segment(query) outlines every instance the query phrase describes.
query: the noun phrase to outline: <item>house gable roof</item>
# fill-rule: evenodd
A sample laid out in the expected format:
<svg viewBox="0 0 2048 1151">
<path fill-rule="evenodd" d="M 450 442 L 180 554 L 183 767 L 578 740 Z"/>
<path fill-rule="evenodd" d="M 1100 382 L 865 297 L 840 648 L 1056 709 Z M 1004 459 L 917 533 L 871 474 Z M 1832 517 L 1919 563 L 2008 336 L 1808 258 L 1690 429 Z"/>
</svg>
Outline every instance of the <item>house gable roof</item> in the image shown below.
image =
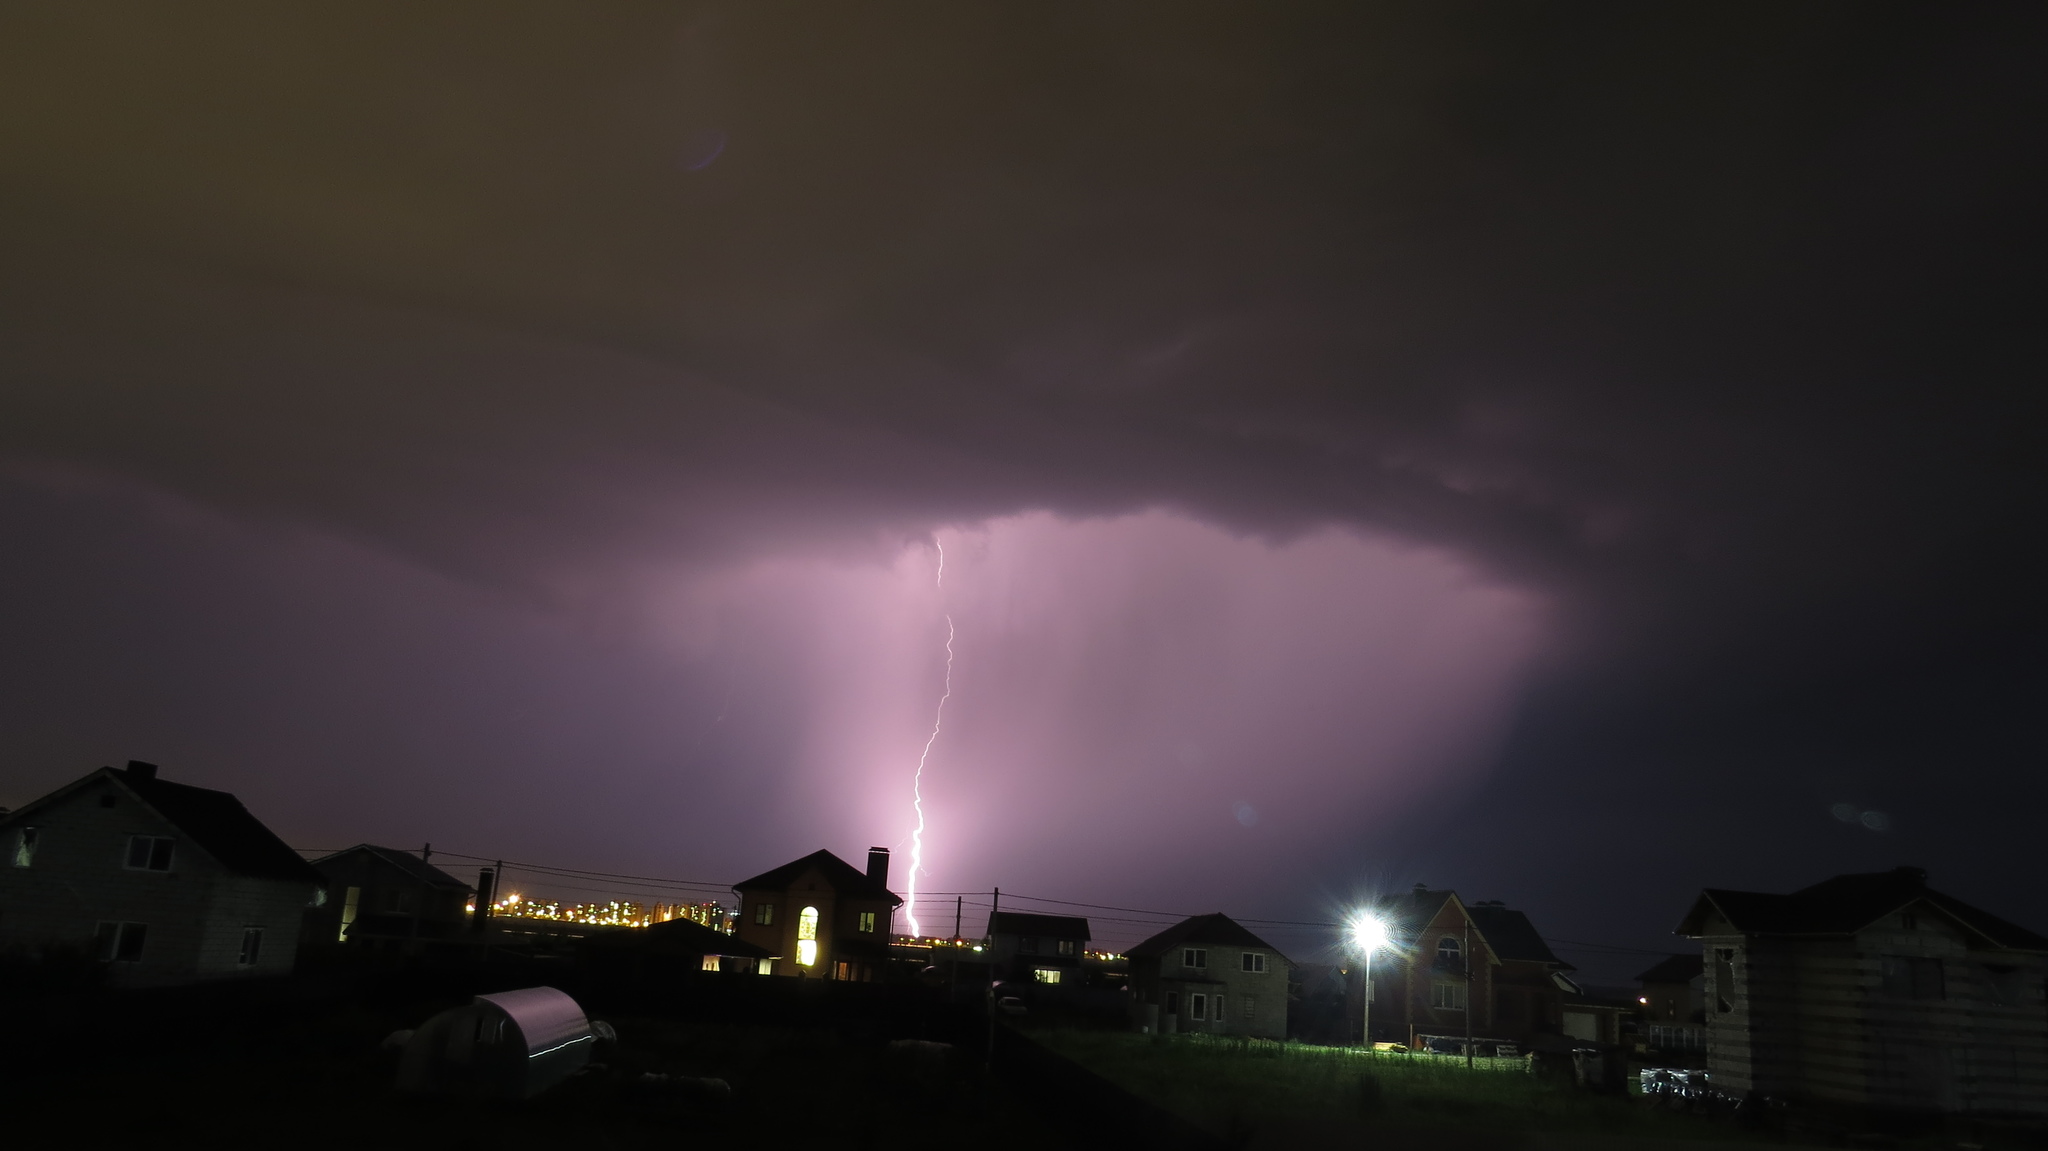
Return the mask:
<svg viewBox="0 0 2048 1151">
<path fill-rule="evenodd" d="M 716 955 L 759 959 L 776 958 L 775 953 L 768 949 L 690 920 L 678 918 L 641 927 L 596 932 L 586 938 L 585 945 L 603 949 L 641 949 L 658 954 L 681 955 Z"/>
<path fill-rule="evenodd" d="M 233 794 L 154 778 L 155 766 L 132 761 L 127 769 L 104 767 L 24 806 L 6 816 L 7 823 L 17 823 L 102 779 L 126 793 L 175 827 L 181 834 L 231 872 L 253 878 L 301 882 L 324 888 L 325 878 L 247 810 Z"/>
<path fill-rule="evenodd" d="M 1928 907 L 1952 920 L 1993 948 L 2048 952 L 2047 938 L 1925 886 L 1925 872 L 1915 868 L 1898 868 L 1888 872 L 1841 875 L 1786 895 L 1705 888 L 1675 932 L 1681 936 L 1703 936 L 1708 919 L 1717 914 L 1743 935 L 1834 936 L 1852 934 L 1893 913 L 1914 905 Z"/>
<path fill-rule="evenodd" d="M 1537 963 L 1570 969 L 1549 948 L 1525 913 L 1496 904 L 1480 903 L 1466 909 L 1482 935 L 1500 960 Z"/>
<path fill-rule="evenodd" d="M 466 893 L 473 892 L 472 886 L 408 851 L 367 844 L 359 844 L 312 861 L 312 865 L 317 868 L 357 853 L 368 854 L 399 870 L 417 882 L 433 887 Z"/>
<path fill-rule="evenodd" d="M 1214 913 L 1186 919 L 1131 948 L 1126 955 L 1142 958 L 1162 956 L 1183 945 L 1206 945 L 1256 947 L 1279 953 L 1277 949 L 1222 913 Z M 1287 961 L 1283 953 L 1280 958 Z"/>
<path fill-rule="evenodd" d="M 735 884 L 734 889 L 739 891 L 756 890 L 785 891 L 809 869 L 815 868 L 835 893 L 844 896 L 884 900 L 894 906 L 903 904 L 901 898 L 827 850 L 821 850 Z"/>
<path fill-rule="evenodd" d="M 1454 890 L 1433 890 L 1418 886 L 1409 896 L 1405 907 L 1398 902 L 1390 909 L 1387 918 L 1390 936 L 1396 940 L 1406 940 L 1402 945 L 1412 955 L 1421 956 L 1436 951 L 1436 945 L 1423 937 L 1448 905 L 1455 905 L 1461 918 L 1472 924 L 1477 943 L 1497 962 L 1501 957 L 1492 940 L 1473 914 L 1474 909 L 1463 902 Z M 1549 961 L 1564 967 L 1570 967 L 1552 956 Z M 1536 943 L 1542 947 L 1539 936 Z"/>
<path fill-rule="evenodd" d="M 997 911 L 991 913 L 988 931 L 989 936 L 1004 935 L 1037 936 L 1088 941 L 1091 937 L 1087 918 Z"/>
</svg>

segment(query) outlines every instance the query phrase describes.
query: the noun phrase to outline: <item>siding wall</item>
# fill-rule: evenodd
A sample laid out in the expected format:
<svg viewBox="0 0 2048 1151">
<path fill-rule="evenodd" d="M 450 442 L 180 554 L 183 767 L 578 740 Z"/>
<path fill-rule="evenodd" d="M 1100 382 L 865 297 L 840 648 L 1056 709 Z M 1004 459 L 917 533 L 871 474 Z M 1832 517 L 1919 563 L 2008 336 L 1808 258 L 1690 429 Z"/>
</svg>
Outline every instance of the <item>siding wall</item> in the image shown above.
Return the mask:
<svg viewBox="0 0 2048 1151">
<path fill-rule="evenodd" d="M 314 891 L 312 884 L 251 879 L 229 874 L 174 827 L 103 778 L 0 828 L 0 947 L 39 948 L 54 942 L 90 950 L 98 921 L 145 923 L 148 932 L 140 961 L 110 964 L 110 978 L 122 986 L 162 985 L 204 978 L 289 971 L 294 961 L 301 916 Z M 177 840 L 168 873 L 125 868 L 129 835 L 166 836 Z M 17 829 L 36 826 L 40 838 L 32 867 L 12 867 Z M 266 929 L 258 963 L 253 969 L 238 965 L 243 929 L 249 925 Z M 113 807 L 102 806 L 102 796 L 114 796 Z"/>
<path fill-rule="evenodd" d="M 2048 1001 L 2043 1000 L 2048 961 L 2037 955 L 1971 949 L 1964 932 L 1936 914 L 1916 913 L 1911 927 L 1897 914 L 1853 937 L 1810 939 L 1745 938 L 1711 921 L 1703 938 L 1707 972 L 1708 1066 L 1721 1090 L 1739 1094 L 1750 1090 L 1859 1106 L 2008 1115 L 2048 1115 Z M 1916 998 L 1886 992 L 1882 965 L 1886 955 L 1941 960 L 1945 986 L 1941 998 Z M 1721 986 L 1726 973 L 1715 961 L 1718 948 L 1736 949 L 1732 989 Z"/>
</svg>

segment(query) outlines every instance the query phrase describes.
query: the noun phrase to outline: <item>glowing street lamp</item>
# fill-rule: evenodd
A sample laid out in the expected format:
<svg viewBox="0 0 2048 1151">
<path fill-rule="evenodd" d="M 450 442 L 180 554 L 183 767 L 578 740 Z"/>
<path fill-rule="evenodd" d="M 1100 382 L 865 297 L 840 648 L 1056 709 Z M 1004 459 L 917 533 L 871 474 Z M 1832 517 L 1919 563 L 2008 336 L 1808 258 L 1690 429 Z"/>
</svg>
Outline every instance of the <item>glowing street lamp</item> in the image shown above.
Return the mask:
<svg viewBox="0 0 2048 1151">
<path fill-rule="evenodd" d="M 1370 1035 L 1370 1012 L 1373 995 L 1371 967 L 1373 953 L 1388 944 L 1388 934 L 1385 922 L 1368 913 L 1361 914 L 1352 927 L 1353 941 L 1363 954 L 1364 962 L 1362 1040 L 1367 1051 L 1373 1050 Z"/>
</svg>

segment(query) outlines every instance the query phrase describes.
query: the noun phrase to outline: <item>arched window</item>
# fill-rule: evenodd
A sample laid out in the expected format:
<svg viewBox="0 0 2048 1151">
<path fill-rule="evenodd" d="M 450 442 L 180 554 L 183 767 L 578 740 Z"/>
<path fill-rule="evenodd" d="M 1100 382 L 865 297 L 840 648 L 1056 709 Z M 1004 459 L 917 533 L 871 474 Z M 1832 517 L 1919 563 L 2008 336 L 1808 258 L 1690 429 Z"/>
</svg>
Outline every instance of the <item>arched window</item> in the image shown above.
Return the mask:
<svg viewBox="0 0 2048 1151">
<path fill-rule="evenodd" d="M 818 952 L 817 931 L 819 920 L 819 911 L 814 907 L 804 907 L 799 914 L 798 925 L 798 963 L 805 967 L 815 966 Z"/>
<path fill-rule="evenodd" d="M 1456 937 L 1450 936 L 1441 937 L 1438 947 L 1439 960 L 1445 963 L 1456 964 L 1460 961 L 1462 953 L 1460 941 Z"/>
</svg>

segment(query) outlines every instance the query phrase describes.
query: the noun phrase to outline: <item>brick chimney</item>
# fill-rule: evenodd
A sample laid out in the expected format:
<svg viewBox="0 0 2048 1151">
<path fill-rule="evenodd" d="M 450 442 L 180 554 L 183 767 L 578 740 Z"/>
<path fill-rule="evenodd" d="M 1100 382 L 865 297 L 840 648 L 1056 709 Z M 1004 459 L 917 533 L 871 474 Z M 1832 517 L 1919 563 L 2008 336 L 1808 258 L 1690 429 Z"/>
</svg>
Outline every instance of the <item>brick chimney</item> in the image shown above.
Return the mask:
<svg viewBox="0 0 2048 1151">
<path fill-rule="evenodd" d="M 871 847 L 868 852 L 867 875 L 871 881 L 886 890 L 888 886 L 888 875 L 891 851 L 885 847 Z"/>
</svg>

